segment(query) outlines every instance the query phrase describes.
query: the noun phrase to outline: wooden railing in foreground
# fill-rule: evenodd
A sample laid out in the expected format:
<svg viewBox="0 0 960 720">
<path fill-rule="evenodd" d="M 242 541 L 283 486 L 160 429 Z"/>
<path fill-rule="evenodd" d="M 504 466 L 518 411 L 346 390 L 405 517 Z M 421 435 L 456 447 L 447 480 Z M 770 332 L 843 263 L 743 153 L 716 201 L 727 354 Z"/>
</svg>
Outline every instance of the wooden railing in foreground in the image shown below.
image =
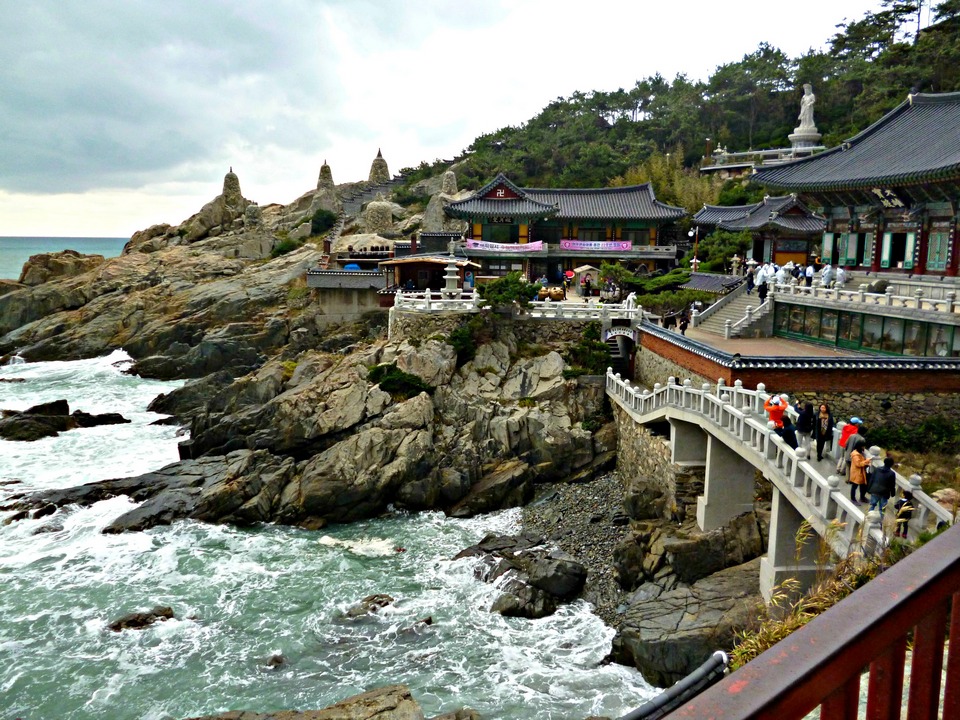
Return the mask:
<svg viewBox="0 0 960 720">
<path fill-rule="evenodd" d="M 901 717 L 901 706 L 906 699 L 908 720 L 960 719 L 960 651 L 947 653 L 945 684 L 942 680 L 947 632 L 960 643 L 960 527 L 952 527 L 759 656 L 665 717 L 669 720 L 730 720 L 798 720 L 819 706 L 821 720 L 850 720 L 861 717 L 889 720 Z M 861 674 L 869 667 L 866 714 L 859 714 Z M 909 678 L 905 678 L 906 652 L 909 640 L 913 639 Z"/>
</svg>

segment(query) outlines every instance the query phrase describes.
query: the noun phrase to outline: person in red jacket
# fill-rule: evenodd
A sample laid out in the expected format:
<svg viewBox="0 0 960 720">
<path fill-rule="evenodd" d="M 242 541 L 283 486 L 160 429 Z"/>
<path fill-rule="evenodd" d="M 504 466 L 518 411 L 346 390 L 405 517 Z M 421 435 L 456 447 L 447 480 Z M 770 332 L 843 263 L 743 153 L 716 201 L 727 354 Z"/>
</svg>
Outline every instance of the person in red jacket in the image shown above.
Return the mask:
<svg viewBox="0 0 960 720">
<path fill-rule="evenodd" d="M 768 414 L 769 420 L 773 422 L 776 428 L 779 429 L 783 427 L 783 422 L 782 420 L 784 412 L 788 409 L 788 396 L 784 394 L 771 396 L 764 404 L 764 409 Z"/>
<path fill-rule="evenodd" d="M 847 451 L 847 447 L 849 439 L 858 432 L 860 426 L 863 421 L 858 417 L 852 417 L 848 423 L 842 428 L 838 444 L 842 451 L 838 452 L 838 459 L 836 468 L 838 473 L 846 473 L 849 455 Z"/>
</svg>

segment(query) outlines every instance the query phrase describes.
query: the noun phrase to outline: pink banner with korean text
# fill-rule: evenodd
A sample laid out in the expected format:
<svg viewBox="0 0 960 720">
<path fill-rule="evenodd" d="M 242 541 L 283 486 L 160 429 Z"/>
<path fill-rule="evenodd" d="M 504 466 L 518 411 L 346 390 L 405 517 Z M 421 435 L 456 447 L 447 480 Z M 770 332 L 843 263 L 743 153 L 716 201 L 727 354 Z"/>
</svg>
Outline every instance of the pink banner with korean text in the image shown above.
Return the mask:
<svg viewBox="0 0 960 720">
<path fill-rule="evenodd" d="M 467 249 L 483 250 L 501 252 L 511 252 L 515 253 L 536 252 L 543 250 L 543 241 L 531 242 L 523 244 L 505 244 L 474 240 L 467 240 L 466 245 Z"/>
<path fill-rule="evenodd" d="M 589 251 L 614 252 L 631 251 L 633 248 L 631 241 L 590 241 L 568 240 L 560 240 L 560 248 L 566 250 Z"/>
</svg>

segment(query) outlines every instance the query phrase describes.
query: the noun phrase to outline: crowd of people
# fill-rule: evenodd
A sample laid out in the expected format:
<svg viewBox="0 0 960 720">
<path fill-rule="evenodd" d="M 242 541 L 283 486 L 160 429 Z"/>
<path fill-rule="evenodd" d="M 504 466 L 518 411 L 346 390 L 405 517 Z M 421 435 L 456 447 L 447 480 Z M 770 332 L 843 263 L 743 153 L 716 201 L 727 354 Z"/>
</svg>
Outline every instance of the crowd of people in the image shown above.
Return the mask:
<svg viewBox="0 0 960 720">
<path fill-rule="evenodd" d="M 835 268 L 829 263 L 824 264 L 812 263 L 805 266 L 791 262 L 781 265 L 770 262 L 748 267 L 746 274 L 747 295 L 751 294 L 755 288 L 758 296 L 763 303 L 768 292 L 768 283 L 785 284 L 792 279 L 798 283 L 811 287 L 815 278 L 819 273 L 821 286 L 829 288 L 833 287 L 842 288 L 847 280 L 847 273 L 845 269 L 839 266 Z"/>
<path fill-rule="evenodd" d="M 891 498 L 896 498 L 898 491 L 896 481 L 895 460 L 889 453 L 882 460 L 867 448 L 866 431 L 861 418 L 854 416 L 841 428 L 836 454 L 836 473 L 845 478 L 850 487 L 850 500 L 854 505 L 869 504 L 869 511 L 878 510 L 883 515 Z M 789 396 L 784 394 L 770 396 L 764 403 L 764 408 L 774 429 L 787 445 L 794 449 L 804 448 L 812 459 L 812 447 L 816 448 L 817 462 L 823 462 L 825 450 L 833 445 L 835 421 L 828 405 L 822 402 L 816 410 L 813 403 L 796 404 L 793 409 L 796 413 L 796 422 L 791 418 Z M 908 524 L 914 510 L 912 493 L 904 491 L 902 496 L 894 502 L 895 536 L 906 538 Z"/>
</svg>

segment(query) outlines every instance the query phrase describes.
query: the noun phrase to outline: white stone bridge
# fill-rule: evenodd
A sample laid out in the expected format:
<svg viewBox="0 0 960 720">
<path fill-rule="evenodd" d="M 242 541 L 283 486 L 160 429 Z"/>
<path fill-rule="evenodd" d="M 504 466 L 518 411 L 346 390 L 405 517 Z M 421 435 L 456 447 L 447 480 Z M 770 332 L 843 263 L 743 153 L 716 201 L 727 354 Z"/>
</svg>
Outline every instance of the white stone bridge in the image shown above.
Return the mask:
<svg viewBox="0 0 960 720">
<path fill-rule="evenodd" d="M 679 385 L 674 378 L 650 390 L 635 386 L 608 369 L 606 380 L 606 394 L 638 424 L 669 421 L 672 462 L 682 466 L 704 466 L 705 474 L 704 492 L 697 504 L 697 523 L 704 532 L 720 527 L 735 516 L 754 509 L 755 469 L 772 483 L 773 492 L 768 551 L 761 563 L 761 591 L 768 602 L 775 587 L 791 576 L 798 579 L 803 590 L 812 584 L 818 571 L 818 543 L 810 542 L 797 546 L 797 533 L 804 519 L 828 544 L 840 558 L 856 552 L 871 554 L 888 542 L 879 511 L 868 512 L 850 501 L 848 486 L 831 473 L 836 461 L 828 457 L 821 462 L 809 459 L 804 449 L 793 450 L 770 428 L 762 405 L 769 396 L 761 383 L 755 390 L 744 388 L 738 380 L 733 387 L 722 384 L 694 387 L 688 379 Z M 898 475 L 898 486 L 913 493 L 916 509 L 910 522 L 910 537 L 938 521 L 953 524 L 953 515 L 920 489 L 921 478 L 915 475 L 908 479 Z"/>
</svg>

